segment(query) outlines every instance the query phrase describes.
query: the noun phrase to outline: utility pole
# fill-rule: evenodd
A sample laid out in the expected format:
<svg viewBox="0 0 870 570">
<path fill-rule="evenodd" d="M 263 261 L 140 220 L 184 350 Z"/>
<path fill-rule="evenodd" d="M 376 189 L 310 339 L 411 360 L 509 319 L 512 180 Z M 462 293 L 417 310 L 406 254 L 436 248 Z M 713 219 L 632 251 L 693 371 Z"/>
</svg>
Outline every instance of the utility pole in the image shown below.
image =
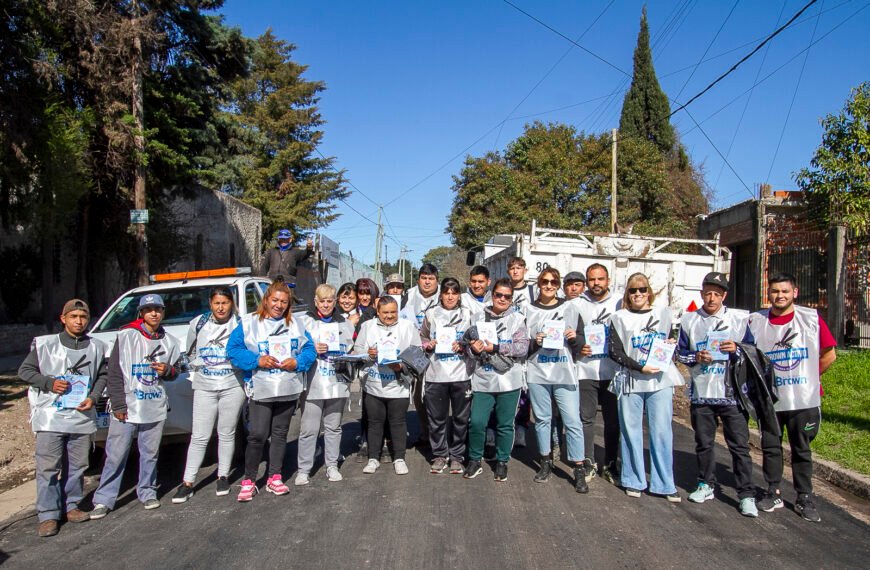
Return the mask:
<svg viewBox="0 0 870 570">
<path fill-rule="evenodd" d="M 611 233 L 616 233 L 617 213 L 617 131 L 614 127 L 612 130 L 612 159 L 611 192 Z"/>
<path fill-rule="evenodd" d="M 375 269 L 377 273 L 381 273 L 381 252 L 383 245 L 383 225 L 381 220 L 382 218 L 382 207 L 379 205 L 378 212 L 378 218 L 375 251 Z"/>
<path fill-rule="evenodd" d="M 131 69 L 132 79 L 132 113 L 134 133 L 133 137 L 134 157 L 135 162 L 133 191 L 134 197 L 134 210 L 146 210 L 146 184 L 144 163 L 145 157 L 143 86 L 141 28 L 142 22 L 139 1 L 133 0 L 133 7 L 134 19 L 133 53 Z M 136 280 L 139 286 L 148 284 L 149 265 L 146 226 L 140 219 L 135 225 L 135 232 L 134 236 L 136 257 L 135 266 Z"/>
</svg>

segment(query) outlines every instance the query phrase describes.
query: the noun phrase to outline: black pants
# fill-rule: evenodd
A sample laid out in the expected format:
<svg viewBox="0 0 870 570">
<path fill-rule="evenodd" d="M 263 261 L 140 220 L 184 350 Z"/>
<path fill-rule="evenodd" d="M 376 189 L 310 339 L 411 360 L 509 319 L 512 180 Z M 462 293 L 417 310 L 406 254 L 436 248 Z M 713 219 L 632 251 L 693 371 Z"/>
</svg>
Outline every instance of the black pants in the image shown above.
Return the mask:
<svg viewBox="0 0 870 570">
<path fill-rule="evenodd" d="M 463 461 L 466 451 L 466 440 L 471 410 L 471 382 L 467 381 L 438 383 L 432 382 L 426 382 L 424 400 L 427 411 L 429 426 L 429 437 L 434 457 L 450 458 Z"/>
<path fill-rule="evenodd" d="M 245 454 L 245 479 L 256 480 L 260 462 L 262 458 L 265 442 L 271 435 L 267 475 L 281 474 L 285 454 L 289 425 L 299 400 L 295 399 L 290 401 L 262 402 L 253 400 L 249 401 L 249 432 Z"/>
<path fill-rule="evenodd" d="M 585 457 L 595 461 L 594 449 L 595 429 L 595 423 L 598 405 L 601 404 L 602 416 L 604 427 L 604 466 L 610 469 L 615 466 L 618 459 L 620 430 L 616 395 L 609 391 L 610 380 L 599 380 L 581 379 L 579 383 L 580 393 L 580 410 L 584 436 Z"/>
<path fill-rule="evenodd" d="M 407 439 L 406 414 L 409 406 L 408 397 L 390 398 L 377 397 L 371 394 L 366 394 L 364 402 L 367 411 L 369 459 L 379 459 L 384 439 L 385 424 L 389 424 L 393 447 L 392 454 L 394 460 L 405 458 Z"/>
<path fill-rule="evenodd" d="M 749 433 L 747 417 L 736 406 L 724 405 L 705 405 L 691 404 L 691 421 L 695 436 L 695 448 L 698 467 L 698 481 L 706 483 L 712 487 L 716 482 L 715 468 L 716 464 L 714 453 L 715 439 L 718 423 L 722 423 L 725 438 L 732 460 L 732 466 L 739 498 L 753 497 L 754 493 L 751 477 L 752 471 L 752 462 L 749 452 Z"/>
<path fill-rule="evenodd" d="M 821 420 L 821 413 L 818 407 L 798 410 L 777 412 L 777 417 L 780 428 L 787 432 L 789 442 L 791 450 L 791 463 L 794 487 L 798 494 L 812 494 L 812 456 L 810 444 L 819 432 Z M 764 477 L 769 489 L 779 489 L 783 472 L 782 438 L 762 430 L 763 469 Z"/>
<path fill-rule="evenodd" d="M 423 390 L 423 382 L 418 381 L 414 383 L 413 390 L 413 395 L 414 403 L 420 429 L 419 440 L 424 441 L 429 440 L 429 421 L 427 415 L 427 408 L 423 401 L 424 397 Z"/>
</svg>

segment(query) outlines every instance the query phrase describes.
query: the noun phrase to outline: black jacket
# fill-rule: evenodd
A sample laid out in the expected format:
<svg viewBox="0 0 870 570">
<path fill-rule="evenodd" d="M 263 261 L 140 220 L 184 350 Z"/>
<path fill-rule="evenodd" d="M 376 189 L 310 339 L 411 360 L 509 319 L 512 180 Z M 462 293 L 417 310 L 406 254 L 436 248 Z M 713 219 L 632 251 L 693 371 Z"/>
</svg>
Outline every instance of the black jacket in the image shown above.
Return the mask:
<svg viewBox="0 0 870 570">
<path fill-rule="evenodd" d="M 766 355 L 753 344 L 738 343 L 739 350 L 732 356 L 728 374 L 734 390 L 734 394 L 740 407 L 746 411 L 759 425 L 762 430 L 777 436 L 782 435 L 776 415 L 774 405 L 778 399 L 774 387 L 774 376 L 772 364 Z"/>
</svg>

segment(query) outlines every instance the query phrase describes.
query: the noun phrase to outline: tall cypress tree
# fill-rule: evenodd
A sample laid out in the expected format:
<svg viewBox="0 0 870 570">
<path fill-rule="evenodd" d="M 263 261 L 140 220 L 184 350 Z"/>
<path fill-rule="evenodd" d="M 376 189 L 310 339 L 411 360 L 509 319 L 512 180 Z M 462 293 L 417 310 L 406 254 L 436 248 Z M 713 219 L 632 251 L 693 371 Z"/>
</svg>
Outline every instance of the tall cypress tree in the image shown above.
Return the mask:
<svg viewBox="0 0 870 570">
<path fill-rule="evenodd" d="M 619 128 L 622 136 L 637 136 L 653 142 L 666 156 L 676 149 L 676 136 L 673 128 L 669 121 L 670 107 L 668 99 L 661 88 L 654 69 L 649 41 L 646 7 L 643 7 L 636 47 L 634 52 L 633 75 L 631 86 L 624 99 L 620 120 Z"/>
</svg>

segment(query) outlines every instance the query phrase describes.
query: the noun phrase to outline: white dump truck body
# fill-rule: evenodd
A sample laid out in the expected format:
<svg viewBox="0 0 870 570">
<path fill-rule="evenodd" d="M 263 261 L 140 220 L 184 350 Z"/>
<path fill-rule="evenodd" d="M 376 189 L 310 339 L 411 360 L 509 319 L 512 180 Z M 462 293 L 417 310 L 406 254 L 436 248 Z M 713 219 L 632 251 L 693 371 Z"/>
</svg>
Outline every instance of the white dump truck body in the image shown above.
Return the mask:
<svg viewBox="0 0 870 570">
<path fill-rule="evenodd" d="M 516 256 L 525 259 L 528 268 L 527 281 L 533 284 L 543 269 L 554 266 L 563 276 L 570 271 L 585 271 L 592 263 L 600 263 L 609 269 L 612 293 L 622 297 L 628 276 L 637 272 L 646 274 L 656 295 L 655 306 L 670 306 L 680 316 L 694 301 L 696 308 L 702 304 L 700 294 L 702 279 L 708 272 L 717 271 L 728 274 L 730 267 L 730 250 L 719 245 L 718 239 L 708 240 L 583 232 L 540 227 L 533 221 L 530 234 L 504 234 L 493 237 L 484 247 L 482 263 L 489 269 L 493 280 L 507 275 L 507 266 L 510 259 Z M 694 253 L 672 253 L 676 247 L 690 249 Z"/>
</svg>

